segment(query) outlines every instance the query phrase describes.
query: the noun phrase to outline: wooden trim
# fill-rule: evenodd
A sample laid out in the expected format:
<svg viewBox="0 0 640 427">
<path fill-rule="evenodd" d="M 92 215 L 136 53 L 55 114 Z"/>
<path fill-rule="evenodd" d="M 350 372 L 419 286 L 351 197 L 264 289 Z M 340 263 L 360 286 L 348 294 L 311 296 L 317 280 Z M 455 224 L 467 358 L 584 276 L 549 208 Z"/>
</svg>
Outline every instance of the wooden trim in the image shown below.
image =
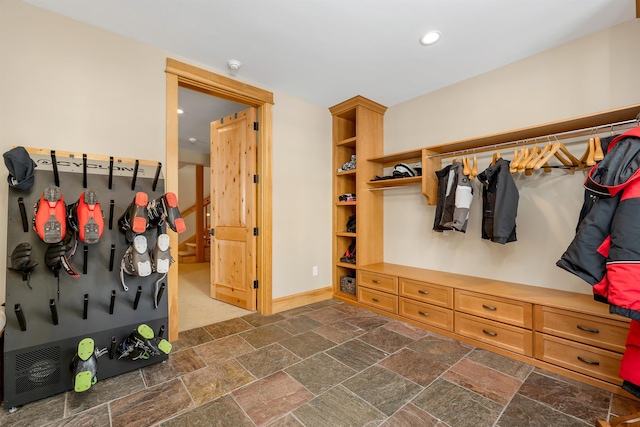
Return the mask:
<svg viewBox="0 0 640 427">
<path fill-rule="evenodd" d="M 195 204 L 181 212 L 181 217 L 185 217 L 196 211 L 197 204 Z M 206 206 L 210 204 L 210 196 L 208 196 L 202 199 L 202 207 Z"/>
<path fill-rule="evenodd" d="M 85 154 L 88 160 L 103 161 L 109 162 L 111 157 L 111 156 L 66 151 L 62 150 L 55 150 L 29 147 L 25 147 L 26 151 L 31 154 L 47 156 L 50 156 L 52 151 L 54 151 L 57 157 L 62 157 L 75 158 L 81 160 Z M 138 159 L 118 157 L 114 157 L 114 163 L 136 164 L 135 163 L 137 159 L 140 165 L 157 167 L 158 163 L 157 161 Z"/>
<path fill-rule="evenodd" d="M 301 293 L 279 298 L 273 300 L 273 313 L 277 313 L 299 307 L 323 300 L 331 299 L 333 291 L 332 286 L 321 288 Z"/>
<path fill-rule="evenodd" d="M 196 262 L 201 263 L 205 261 L 204 244 L 204 220 L 205 220 L 202 201 L 204 188 L 204 184 L 203 165 L 196 165 L 196 176 L 195 180 L 196 194 L 196 247 L 195 252 L 196 258 Z"/>
<path fill-rule="evenodd" d="M 257 275 L 259 283 L 257 294 L 257 311 L 265 316 L 273 313 L 272 289 L 272 117 L 272 104 L 266 103 L 258 109 L 257 116 L 259 124 L 259 141 L 257 155 L 257 172 L 259 176 L 259 181 L 257 191 L 257 225 L 260 231 L 257 241 L 258 265 Z"/>
<path fill-rule="evenodd" d="M 515 145 L 519 141 L 576 130 L 585 129 L 585 135 L 591 134 L 590 128 L 633 119 L 640 113 L 640 103 L 629 106 L 577 117 L 494 134 L 425 147 L 431 152 L 441 154 L 473 149 L 478 152 L 496 150 L 492 146 L 498 144 L 506 144 L 500 149 L 509 149 L 511 141 Z M 580 136 L 580 134 L 573 135 Z"/>
<path fill-rule="evenodd" d="M 216 94 L 215 96 L 231 100 L 235 102 L 244 103 L 251 102 L 247 104 L 256 107 L 263 104 L 273 104 L 273 95 L 272 93 L 227 77 L 226 77 L 168 58 L 166 64 L 166 72 L 176 75 L 180 78 L 180 82 L 186 85 L 193 85 L 208 91 L 214 90 Z"/>
<path fill-rule="evenodd" d="M 166 78 L 166 168 L 165 187 L 166 191 L 171 191 L 178 194 L 178 118 L 177 110 L 178 108 L 178 77 L 167 72 Z M 168 284 L 168 316 L 169 320 L 168 331 L 169 340 L 173 341 L 178 339 L 178 283 L 179 263 L 174 263 L 167 276 Z M 179 244 L 177 233 L 167 229 L 170 238 L 171 254 L 174 260 L 179 258 L 177 253 Z"/>
<path fill-rule="evenodd" d="M 635 10 L 636 8 L 636 19 L 640 19 L 640 0 L 636 0 L 636 5 Z"/>
<path fill-rule="evenodd" d="M 257 275 L 259 282 L 257 297 L 257 311 L 264 315 L 271 314 L 272 310 L 272 162 L 272 117 L 273 97 L 272 93 L 202 69 L 167 58 L 166 68 L 167 80 L 167 168 L 167 188 L 177 187 L 178 179 L 178 86 L 196 90 L 206 94 L 240 103 L 257 108 L 259 127 L 258 134 L 257 167 L 260 178 L 257 189 L 257 206 L 258 214 L 256 220 L 260 233 L 257 239 Z M 169 338 L 172 342 L 178 338 L 178 305 L 177 291 L 178 267 L 169 270 Z M 172 247 L 178 248 L 177 236 L 171 243 Z M 171 191 L 177 192 L 177 188 Z"/>
<path fill-rule="evenodd" d="M 369 109 L 380 114 L 384 114 L 388 108 L 373 101 L 363 97 L 363 96 L 358 95 L 341 103 L 329 108 L 332 115 L 339 115 L 344 112 L 355 109 L 358 106 L 364 107 Z"/>
</svg>

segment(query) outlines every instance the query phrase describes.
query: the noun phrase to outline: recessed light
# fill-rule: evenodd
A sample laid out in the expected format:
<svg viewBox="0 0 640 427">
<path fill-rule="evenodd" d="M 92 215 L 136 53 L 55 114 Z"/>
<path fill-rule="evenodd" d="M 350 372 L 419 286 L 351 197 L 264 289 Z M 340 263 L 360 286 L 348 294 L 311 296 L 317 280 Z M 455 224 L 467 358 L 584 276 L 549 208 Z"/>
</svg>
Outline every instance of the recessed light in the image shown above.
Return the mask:
<svg viewBox="0 0 640 427">
<path fill-rule="evenodd" d="M 440 32 L 436 31 L 430 31 L 421 37 L 420 42 L 421 44 L 426 46 L 435 44 L 440 38 Z"/>
<path fill-rule="evenodd" d="M 182 114 L 185 112 L 181 109 L 178 109 L 177 112 L 178 114 Z"/>
</svg>

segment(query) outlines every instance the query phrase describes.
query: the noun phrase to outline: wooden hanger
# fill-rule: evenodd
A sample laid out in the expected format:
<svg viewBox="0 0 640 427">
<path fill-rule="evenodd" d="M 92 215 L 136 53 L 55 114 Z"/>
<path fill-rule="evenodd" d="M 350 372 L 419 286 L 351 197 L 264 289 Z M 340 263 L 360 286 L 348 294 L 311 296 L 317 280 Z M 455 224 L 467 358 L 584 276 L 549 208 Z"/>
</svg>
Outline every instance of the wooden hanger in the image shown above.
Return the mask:
<svg viewBox="0 0 640 427">
<path fill-rule="evenodd" d="M 576 168 L 580 165 L 580 161 L 573 156 L 566 148 L 563 143 L 557 142 L 552 145 L 548 152 L 539 160 L 536 163 L 533 167 L 534 171 L 540 169 L 550 158 L 554 156 L 565 166 L 571 168 Z M 569 159 L 563 157 L 562 153 L 568 157 Z"/>
<path fill-rule="evenodd" d="M 539 153 L 534 158 L 529 161 L 525 167 L 525 169 L 532 170 L 539 160 L 541 160 L 551 148 L 551 144 L 547 143 Z"/>
<path fill-rule="evenodd" d="M 525 171 L 527 166 L 536 155 L 540 152 L 540 148 L 537 146 L 533 146 L 530 150 L 528 154 L 518 165 L 517 169 L 518 173 L 521 173 Z"/>
<path fill-rule="evenodd" d="M 501 156 L 499 152 L 494 152 L 493 157 L 492 155 L 491 166 L 493 166 L 496 162 L 497 160 L 501 158 Z"/>
<path fill-rule="evenodd" d="M 601 143 L 600 138 L 599 136 L 595 136 L 594 141 L 595 146 L 594 159 L 597 162 L 601 161 L 604 157 L 604 153 L 603 152 Z"/>
<path fill-rule="evenodd" d="M 559 142 L 560 146 L 560 150 L 566 157 L 569 160 L 570 164 L 569 166 L 576 167 L 576 168 L 582 166 L 581 161 L 571 154 L 563 143 Z"/>
<path fill-rule="evenodd" d="M 469 164 L 469 160 L 467 157 L 463 157 L 462 159 L 463 169 L 463 174 L 469 177 L 470 177 L 471 173 L 471 168 Z"/>
<path fill-rule="evenodd" d="M 593 138 L 589 138 L 586 150 L 580 159 L 580 162 L 589 167 L 595 165 L 596 161 L 595 160 L 595 139 Z"/>
<path fill-rule="evenodd" d="M 477 159 L 475 155 L 474 154 L 473 159 L 472 174 L 470 177 L 471 179 L 475 178 L 478 174 L 478 170 Z"/>
<path fill-rule="evenodd" d="M 510 172 L 512 173 L 516 173 L 518 169 L 518 167 L 520 163 L 528 154 L 528 148 L 522 148 L 518 154 L 518 149 L 514 150 L 514 159 L 510 164 Z"/>
</svg>

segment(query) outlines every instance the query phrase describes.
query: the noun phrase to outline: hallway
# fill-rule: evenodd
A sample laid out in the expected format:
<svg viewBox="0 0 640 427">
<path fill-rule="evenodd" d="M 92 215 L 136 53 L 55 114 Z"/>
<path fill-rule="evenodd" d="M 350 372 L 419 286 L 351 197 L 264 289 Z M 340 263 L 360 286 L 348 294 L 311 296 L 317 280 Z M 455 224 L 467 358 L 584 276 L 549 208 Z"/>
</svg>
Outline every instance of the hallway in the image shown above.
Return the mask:
<svg viewBox="0 0 640 427">
<path fill-rule="evenodd" d="M 178 320 L 180 332 L 243 316 L 253 312 L 210 298 L 209 292 L 210 272 L 208 263 L 187 263 L 179 265 L 178 286 Z"/>
</svg>

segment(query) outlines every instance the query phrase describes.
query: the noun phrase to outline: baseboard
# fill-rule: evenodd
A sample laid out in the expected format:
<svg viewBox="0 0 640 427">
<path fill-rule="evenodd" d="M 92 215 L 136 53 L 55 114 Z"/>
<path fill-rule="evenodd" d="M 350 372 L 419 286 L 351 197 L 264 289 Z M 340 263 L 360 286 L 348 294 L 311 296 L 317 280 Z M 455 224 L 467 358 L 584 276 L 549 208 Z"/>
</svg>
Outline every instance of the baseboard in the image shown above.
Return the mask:
<svg viewBox="0 0 640 427">
<path fill-rule="evenodd" d="M 333 289 L 331 285 L 327 287 L 313 290 L 301 293 L 273 299 L 272 304 L 272 312 L 273 314 L 302 306 L 316 302 L 332 298 Z"/>
</svg>

